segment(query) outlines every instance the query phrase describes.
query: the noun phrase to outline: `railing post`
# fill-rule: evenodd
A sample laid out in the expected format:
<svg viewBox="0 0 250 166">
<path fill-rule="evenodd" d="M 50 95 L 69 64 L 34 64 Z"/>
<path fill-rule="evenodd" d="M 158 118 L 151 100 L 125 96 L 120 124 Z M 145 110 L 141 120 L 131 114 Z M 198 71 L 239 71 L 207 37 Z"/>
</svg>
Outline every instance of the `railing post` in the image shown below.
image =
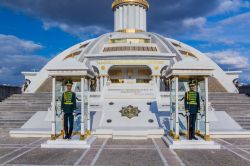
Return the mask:
<svg viewBox="0 0 250 166">
<path fill-rule="evenodd" d="M 210 131 L 209 127 L 208 112 L 208 77 L 205 77 L 205 135 L 204 139 L 207 141 L 211 140 L 210 139 L 210 134 L 209 129 Z"/>
<path fill-rule="evenodd" d="M 85 120 L 84 121 L 85 112 L 84 108 L 85 106 L 84 98 L 85 92 L 85 77 L 82 77 L 81 80 L 81 127 L 80 140 L 84 140 L 85 138 L 85 124 L 84 126 Z"/>
<path fill-rule="evenodd" d="M 51 128 L 52 126 L 51 130 L 52 128 L 51 133 L 51 140 L 55 140 L 56 138 L 56 109 L 55 111 L 56 107 L 55 109 L 56 103 L 55 104 L 56 100 L 56 79 L 54 76 L 52 79 L 52 100 L 51 104 L 52 108 L 51 107 L 52 111 L 51 109 L 52 113 L 52 114 Z"/>
<path fill-rule="evenodd" d="M 175 134 L 174 138 L 175 140 L 179 140 L 179 102 L 178 104 L 179 100 L 179 88 L 178 83 L 179 79 L 177 76 L 173 79 L 175 79 Z"/>
<path fill-rule="evenodd" d="M 89 105 L 89 91 L 88 93 L 88 97 L 87 101 L 88 99 L 87 113 L 87 128 L 86 135 L 89 136 L 91 135 L 91 131 L 90 128 L 91 124 L 90 119 L 90 112 L 89 108 L 90 110 Z"/>
</svg>

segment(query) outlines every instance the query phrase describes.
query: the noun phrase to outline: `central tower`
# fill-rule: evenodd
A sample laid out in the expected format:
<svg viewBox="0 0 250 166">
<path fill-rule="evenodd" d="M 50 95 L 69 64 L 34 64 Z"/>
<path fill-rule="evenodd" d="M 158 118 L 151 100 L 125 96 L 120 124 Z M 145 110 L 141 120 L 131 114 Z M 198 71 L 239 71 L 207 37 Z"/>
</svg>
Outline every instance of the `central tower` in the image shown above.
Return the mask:
<svg viewBox="0 0 250 166">
<path fill-rule="evenodd" d="M 145 26 L 147 25 L 146 20 L 146 13 L 149 8 L 149 4 L 148 4 L 147 0 L 115 0 L 112 5 L 112 9 L 114 12 L 114 30 L 120 32 L 126 32 L 130 33 L 137 32 L 141 32 L 146 31 L 147 27 Z"/>
</svg>

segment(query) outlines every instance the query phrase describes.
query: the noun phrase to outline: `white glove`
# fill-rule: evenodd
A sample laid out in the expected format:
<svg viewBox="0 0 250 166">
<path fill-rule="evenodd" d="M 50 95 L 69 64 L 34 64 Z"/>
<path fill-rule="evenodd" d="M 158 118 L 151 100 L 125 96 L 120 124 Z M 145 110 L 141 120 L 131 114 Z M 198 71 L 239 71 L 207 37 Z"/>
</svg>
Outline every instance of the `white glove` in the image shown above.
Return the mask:
<svg viewBox="0 0 250 166">
<path fill-rule="evenodd" d="M 190 113 L 188 112 L 187 111 L 186 116 L 190 116 Z"/>
</svg>

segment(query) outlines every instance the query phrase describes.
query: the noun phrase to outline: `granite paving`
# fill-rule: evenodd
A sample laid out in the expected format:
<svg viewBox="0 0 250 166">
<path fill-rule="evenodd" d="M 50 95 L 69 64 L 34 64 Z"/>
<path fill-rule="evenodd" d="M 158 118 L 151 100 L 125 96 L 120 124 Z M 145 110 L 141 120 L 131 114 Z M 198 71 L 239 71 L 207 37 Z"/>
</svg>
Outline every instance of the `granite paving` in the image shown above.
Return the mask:
<svg viewBox="0 0 250 166">
<path fill-rule="evenodd" d="M 0 165 L 75 165 L 86 166 L 90 165 L 105 166 L 159 166 L 167 165 L 172 166 L 181 166 L 185 165 L 190 166 L 246 166 L 250 165 L 250 138 L 230 139 L 216 139 L 214 140 L 222 145 L 222 150 L 174 150 L 168 149 L 164 142 L 160 139 L 132 140 L 124 140 L 104 139 L 98 138 L 92 145 L 90 149 L 41 149 L 40 144 L 49 138 L 11 138 L 4 130 L 4 134 L 0 129 Z"/>
<path fill-rule="evenodd" d="M 225 149 L 221 149 L 223 150 L 176 150 L 176 152 L 186 166 L 246 166 L 250 165 L 250 162 L 245 160 L 231 152 Z"/>
<path fill-rule="evenodd" d="M 96 165 L 101 165 L 120 166 L 125 166 L 123 165 L 132 166 L 150 166 L 154 165 L 159 166 L 163 166 L 163 163 L 159 155 L 157 155 L 157 151 L 155 149 L 139 150 L 135 150 L 119 149 L 115 150 L 105 149 L 101 155 L 100 156 L 96 163 Z"/>
<path fill-rule="evenodd" d="M 38 148 L 29 152 L 15 160 L 9 163 L 10 164 L 19 164 L 21 163 L 25 165 L 73 165 L 78 158 L 80 157 L 84 150 L 74 149 L 66 149 L 68 150 L 62 149 L 44 149 Z"/>
</svg>

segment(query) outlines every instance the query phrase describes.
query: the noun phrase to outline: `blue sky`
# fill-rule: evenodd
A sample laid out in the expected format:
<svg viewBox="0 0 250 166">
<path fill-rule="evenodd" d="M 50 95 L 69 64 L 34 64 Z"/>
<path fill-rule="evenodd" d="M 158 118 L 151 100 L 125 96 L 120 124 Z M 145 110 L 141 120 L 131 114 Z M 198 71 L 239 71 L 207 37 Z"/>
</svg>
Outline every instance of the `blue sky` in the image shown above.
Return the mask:
<svg viewBox="0 0 250 166">
<path fill-rule="evenodd" d="M 113 30 L 113 14 L 111 8 L 112 0 L 94 0 L 90 1 L 84 0 L 55 0 L 51 1 L 47 0 L 0 0 L 0 51 L 1 55 L 0 68 L 0 84 L 22 85 L 23 81 L 23 77 L 20 71 L 38 71 L 53 57 L 62 51 L 75 44 L 87 39 L 92 38 Z M 176 39 L 186 43 L 205 53 L 218 63 L 224 70 L 242 70 L 241 82 L 250 83 L 250 67 L 249 63 L 250 53 L 250 0 L 212 0 L 208 1 L 200 0 L 164 0 L 160 1 L 148 0 L 151 6 L 148 15 L 148 31 L 156 32 L 168 37 Z"/>
</svg>

